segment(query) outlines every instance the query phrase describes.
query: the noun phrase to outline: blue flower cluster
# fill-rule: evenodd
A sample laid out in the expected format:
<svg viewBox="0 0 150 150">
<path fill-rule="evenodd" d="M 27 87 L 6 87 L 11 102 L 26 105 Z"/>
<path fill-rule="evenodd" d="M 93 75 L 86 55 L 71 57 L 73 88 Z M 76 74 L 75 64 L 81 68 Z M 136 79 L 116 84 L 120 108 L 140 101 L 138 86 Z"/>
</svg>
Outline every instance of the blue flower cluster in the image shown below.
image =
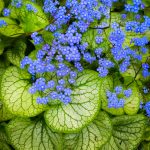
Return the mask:
<svg viewBox="0 0 150 150">
<path fill-rule="evenodd" d="M 75 83 L 75 78 L 76 80 L 77 74 L 74 70 L 70 66 L 72 63 L 76 69 L 80 72 L 83 71 L 82 58 L 89 63 L 95 62 L 98 57 L 99 66 L 98 71 L 100 72 L 100 76 L 106 76 L 108 73 L 108 68 L 112 67 L 113 63 L 110 61 L 100 57 L 101 53 L 101 49 L 96 49 L 95 54 L 91 54 L 87 49 L 89 43 L 82 43 L 82 33 L 86 32 L 91 23 L 96 20 L 100 20 L 102 16 L 109 18 L 110 8 L 114 2 L 118 0 L 101 0 L 101 4 L 96 0 L 81 0 L 80 2 L 76 0 L 67 0 L 65 6 L 61 6 L 58 1 L 49 0 L 45 0 L 43 8 L 44 12 L 52 16 L 54 21 L 45 28 L 52 33 L 53 31 L 54 39 L 51 45 L 45 43 L 42 49 L 38 51 L 37 56 L 36 55 L 37 60 L 34 61 L 27 57 L 24 58 L 21 63 L 21 69 L 28 65 L 28 72 L 34 76 L 37 74 L 50 73 L 55 74 L 58 80 L 56 81 L 52 80 L 48 81 L 44 78 L 39 78 L 35 81 L 30 89 L 30 91 L 32 94 L 38 91 L 44 92 L 49 91 L 49 94 L 44 97 L 38 97 L 37 100 L 38 103 L 48 103 L 49 99 L 57 99 L 66 104 L 71 101 L 71 96 L 70 98 L 72 92 L 69 86 Z M 43 42 L 42 37 L 36 32 L 31 35 L 35 45 L 39 44 Z M 62 26 L 68 24 L 68 28 L 66 29 L 65 33 L 58 31 Z M 103 38 L 101 36 L 97 36 L 95 39 L 97 43 L 103 42 Z M 74 17 L 74 21 L 70 20 Z M 69 66 L 66 62 L 70 63 Z M 66 81 L 65 79 L 69 79 Z"/>
<path fill-rule="evenodd" d="M 0 19 L 0 28 L 6 26 L 7 26 L 7 24 L 4 20 Z"/>
<path fill-rule="evenodd" d="M 134 61 L 141 61 L 142 59 L 142 54 L 145 54 L 147 51 L 146 45 L 147 45 L 149 41 L 146 36 L 141 37 L 143 38 L 136 37 L 131 39 L 130 44 L 134 43 L 134 49 L 127 46 L 126 47 L 124 46 L 123 45 L 125 41 L 125 32 L 118 26 L 120 25 L 115 22 L 112 25 L 112 29 L 113 27 L 114 31 L 110 33 L 109 40 L 112 43 L 113 47 L 111 50 L 111 52 L 114 58 L 119 64 L 120 68 L 120 72 L 125 72 L 131 64 L 131 60 L 133 61 L 132 57 L 133 59 L 134 57 Z M 130 31 L 138 33 L 137 32 L 137 28 L 139 28 L 141 27 L 139 23 L 139 22 L 134 21 L 132 22 L 127 22 L 126 25 L 126 31 Z M 145 29 L 142 33 L 146 31 L 149 27 L 149 22 L 147 17 L 147 23 L 143 23 L 145 28 Z M 137 27 L 136 25 L 135 30 L 133 30 L 132 26 L 129 25 L 133 23 L 134 26 L 137 22 Z M 146 74 L 145 72 L 148 70 L 144 70 L 144 74 Z M 141 29 L 140 32 L 141 34 Z M 148 72 L 147 75 L 148 77 Z M 139 51 L 140 49 L 140 53 Z"/>
<path fill-rule="evenodd" d="M 133 5 L 126 4 L 125 6 L 125 10 L 129 12 L 138 13 L 138 11 L 144 9 L 145 6 L 144 5 L 142 2 L 142 0 L 133 0 Z"/>
<path fill-rule="evenodd" d="M 20 8 L 23 6 L 23 1 L 21 0 L 12 0 L 11 4 L 13 7 Z M 30 4 L 26 4 L 26 7 L 27 11 L 37 13 L 37 10 L 33 5 L 29 3 Z M 10 13 L 9 9 L 7 9 L 3 12 L 4 16 L 8 16 Z"/>
<path fill-rule="evenodd" d="M 99 61 L 99 67 L 97 69 L 98 73 L 99 71 L 99 76 L 102 77 L 103 77 L 107 76 L 108 72 L 108 69 L 114 66 L 114 65 L 115 64 L 110 61 L 104 58 L 100 58 Z"/>
<path fill-rule="evenodd" d="M 112 43 L 113 47 L 111 50 L 111 52 L 115 60 L 119 62 L 120 66 L 120 70 L 121 72 L 125 72 L 126 71 L 130 64 L 131 55 L 133 56 L 134 51 L 132 51 L 129 47 L 123 48 L 123 44 L 125 40 L 125 34 L 122 29 L 121 29 L 117 23 L 116 23 L 114 24 L 113 25 L 114 31 L 112 32 L 111 33 L 109 37 L 109 41 Z"/>
<path fill-rule="evenodd" d="M 146 45 L 148 44 L 148 39 L 145 37 L 140 38 L 136 37 L 131 40 L 130 44 L 134 44 L 135 48 L 134 49 L 128 46 L 124 46 L 126 36 L 125 32 L 119 24 L 115 22 L 111 23 L 111 27 L 113 30 L 110 34 L 108 39 L 111 44 L 111 53 L 113 58 L 108 57 L 103 57 L 104 51 L 100 46 L 94 49 L 94 53 L 89 50 L 89 43 L 82 41 L 83 34 L 88 30 L 91 24 L 97 20 L 99 21 L 104 18 L 110 19 L 110 10 L 114 1 L 115 2 L 118 0 L 100 0 L 99 2 L 96 0 L 66 0 L 66 2 L 63 6 L 56 0 L 44 0 L 43 10 L 46 14 L 52 18 L 49 25 L 44 29 L 53 33 L 54 38 L 51 44 L 45 43 L 41 35 L 37 32 L 32 33 L 31 37 L 36 45 L 43 43 L 43 47 L 38 51 L 36 56 L 36 60 L 33 60 L 26 56 L 21 63 L 21 68 L 24 68 L 27 64 L 28 68 L 28 72 L 37 79 L 33 83 L 30 89 L 30 93 L 34 94 L 34 93 L 39 91 L 45 93 L 45 97 L 38 97 L 37 102 L 41 104 L 43 103 L 45 104 L 49 102 L 49 100 L 53 100 L 57 99 L 66 104 L 71 101 L 71 85 L 75 84 L 77 76 L 77 72 L 83 71 L 83 63 L 81 62 L 86 62 L 90 64 L 97 61 L 98 66 L 97 70 L 100 77 L 104 77 L 108 75 L 109 69 L 113 67 L 117 64 L 120 72 L 124 72 L 128 69 L 131 64 L 131 61 L 142 61 L 142 54 L 145 54 L 147 51 Z M 144 22 L 140 21 L 141 17 L 137 12 L 144 7 L 140 0 L 133 0 L 133 5 L 126 5 L 124 10 L 136 13 L 135 18 L 136 21 L 129 21 L 125 23 L 125 29 L 128 33 L 128 31 L 138 33 L 143 33 L 150 28 L 150 18 L 145 16 L 142 18 Z M 108 91 L 107 95 L 109 102 L 109 108 L 114 107 L 116 108 L 123 107 L 124 103 L 124 98 L 117 98 L 122 92 L 125 97 L 129 97 L 132 93 L 132 89 L 125 90 L 123 91 L 121 87 L 115 87 L 115 93 Z M 104 22 L 92 29 L 91 30 L 97 29 L 98 34 L 94 37 L 97 45 L 101 45 L 105 40 L 102 35 L 104 27 L 105 29 L 110 25 L 108 24 Z M 44 78 L 43 74 L 48 73 L 52 75 L 57 76 L 57 80 Z M 143 75 L 148 77 L 149 71 L 149 67 L 143 65 Z M 36 12 L 36 10 L 31 4 L 27 4 L 26 7 L 28 11 Z M 122 14 L 121 18 L 124 19 L 128 18 L 126 14 Z M 140 52 L 136 50 L 139 48 Z"/>
<path fill-rule="evenodd" d="M 139 38 L 134 38 L 133 37 L 132 42 L 134 42 L 134 45 L 137 46 L 142 47 L 146 45 L 147 43 L 148 45 L 148 41 L 147 37 L 143 36 L 145 37 Z"/>
<path fill-rule="evenodd" d="M 130 21 L 126 22 L 126 31 L 132 31 L 136 33 L 143 33 L 147 31 L 148 29 L 149 31 L 150 25 L 150 18 L 147 16 L 143 16 L 143 18 L 141 18 L 145 21 L 142 22 L 138 20 L 136 21 Z"/>
<path fill-rule="evenodd" d="M 11 5 L 17 8 L 20 8 L 22 5 L 22 0 L 12 0 Z"/>
<path fill-rule="evenodd" d="M 30 58 L 26 56 L 22 61 L 21 64 L 21 68 L 23 68 L 27 65 L 29 65 L 28 68 L 28 72 L 34 76 L 37 74 L 50 73 L 55 73 L 55 76 L 57 76 L 57 81 L 52 80 L 48 81 L 44 78 L 42 77 L 35 80 L 37 81 L 34 81 L 32 87 L 28 90 L 33 94 L 38 91 L 42 91 L 43 93 L 47 93 L 48 90 L 49 92 L 49 94 L 45 97 L 38 97 L 37 100 L 37 102 L 41 104 L 45 103 L 44 104 L 48 103 L 49 99 L 58 99 L 64 103 L 66 104 L 70 102 L 71 100 L 70 96 L 72 92 L 70 88 L 68 88 L 67 84 L 74 84 L 75 80 L 76 76 L 77 78 L 77 74 L 75 71 L 71 71 L 71 69 L 66 65 L 62 62 L 58 62 L 56 66 L 52 63 L 55 59 L 59 59 L 58 60 L 62 58 L 56 57 L 60 55 L 58 55 L 54 58 L 56 51 L 55 49 L 51 49 L 50 45 L 46 44 L 45 44 L 42 49 L 38 51 L 37 56 L 36 55 L 37 60 L 34 61 L 30 59 Z M 64 80 L 65 75 L 66 77 L 67 75 L 68 81 Z"/>
<path fill-rule="evenodd" d="M 37 45 L 43 42 L 43 40 L 42 36 L 38 35 L 38 32 L 35 32 L 31 34 L 31 38 L 33 39 L 35 45 Z"/>
<path fill-rule="evenodd" d="M 118 87 L 115 87 L 115 92 L 107 91 L 106 94 L 108 101 L 108 108 L 120 108 L 124 107 L 125 101 L 123 97 L 126 96 L 124 97 L 129 98 L 132 94 L 132 90 L 131 89 L 123 90 L 124 89 L 120 86 L 116 86 Z M 123 98 L 118 98 L 118 97 L 122 97 Z"/>
</svg>

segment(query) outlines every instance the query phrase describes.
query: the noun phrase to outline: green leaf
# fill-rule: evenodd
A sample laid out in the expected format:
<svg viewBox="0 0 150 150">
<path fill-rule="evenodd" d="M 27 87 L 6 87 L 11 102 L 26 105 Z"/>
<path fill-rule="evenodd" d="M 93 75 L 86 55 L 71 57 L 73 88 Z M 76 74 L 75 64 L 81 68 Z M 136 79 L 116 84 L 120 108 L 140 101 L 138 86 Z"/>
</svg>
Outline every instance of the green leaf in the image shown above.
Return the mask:
<svg viewBox="0 0 150 150">
<path fill-rule="evenodd" d="M 22 35 L 24 32 L 21 27 L 19 27 L 15 21 L 9 18 L 4 17 L 0 17 L 0 20 L 4 20 L 5 21 L 7 25 L 2 27 L 0 27 L 0 33 L 6 36 L 11 37 L 16 37 Z"/>
<path fill-rule="evenodd" d="M 36 99 L 39 95 L 39 93 L 37 93 L 33 95 L 29 93 L 29 88 L 31 87 L 30 80 L 31 77 L 27 72 L 16 67 L 9 67 L 5 72 L 2 78 L 1 87 L 1 91 L 2 99 L 3 103 L 9 111 L 13 114 L 23 116 L 34 116 L 40 113 L 46 109 L 46 107 L 45 105 L 37 104 Z"/>
<path fill-rule="evenodd" d="M 2 0 L 0 0 L 0 14 L 3 9 L 4 7 L 4 1 Z"/>
<path fill-rule="evenodd" d="M 136 149 L 140 142 L 141 142 L 145 127 L 145 116 L 139 114 L 137 115 L 129 116 L 125 115 L 116 117 L 112 119 L 113 127 L 113 133 L 111 138 L 109 142 L 102 147 L 102 150 L 132 150 Z"/>
<path fill-rule="evenodd" d="M 17 66 L 20 67 L 20 63 L 22 59 L 23 59 L 25 55 L 26 45 L 23 41 L 19 40 L 21 41 L 17 41 L 15 44 L 14 48 L 6 51 L 6 53 L 5 53 L 7 58 L 12 64 Z"/>
<path fill-rule="evenodd" d="M 20 26 L 23 28 L 24 32 L 28 33 L 40 30 L 46 27 L 49 23 L 49 22 L 41 7 L 35 3 L 32 2 L 28 0 L 24 0 L 23 3 L 22 7 L 18 9 L 18 8 L 10 6 L 11 10 L 11 15 L 10 15 L 11 17 L 19 20 L 20 22 Z M 31 11 L 29 12 L 26 7 L 27 4 L 30 4 L 38 11 L 35 13 Z"/>
<path fill-rule="evenodd" d="M 104 78 L 101 78 L 100 83 L 100 98 L 102 101 L 102 109 L 113 115 L 120 115 L 124 114 L 124 112 L 123 108 L 116 108 L 118 109 L 114 108 L 108 108 L 108 102 L 106 94 L 107 90 L 111 91 L 111 89 L 112 91 L 114 87 L 113 84 L 113 78 L 109 76 L 108 76 Z"/>
<path fill-rule="evenodd" d="M 64 149 L 67 150 L 94 150 L 99 148 L 103 145 L 109 140 L 112 133 L 112 127 L 111 122 L 107 114 L 103 112 L 100 112 L 96 119 L 89 125 L 83 129 L 80 133 L 72 134 L 65 134 L 64 137 Z"/>
<path fill-rule="evenodd" d="M 58 134 L 54 132 L 49 128 L 46 125 L 42 120 L 37 120 L 33 121 L 29 119 L 18 118 L 16 119 L 11 121 L 6 128 L 6 130 L 10 139 L 11 142 L 15 149 L 20 150 L 38 150 L 36 149 L 43 150 L 60 150 L 61 148 L 61 136 Z"/>
<path fill-rule="evenodd" d="M 99 86 L 99 77 L 97 72 L 90 70 L 86 70 L 81 73 L 79 73 L 76 81 L 76 85 L 73 88 L 72 97 L 71 95 L 72 100 L 69 104 L 65 105 L 64 104 L 52 106 L 45 114 L 45 119 L 48 126 L 55 130 L 60 132 L 69 133 L 76 132 L 80 130 L 92 121 L 96 116 L 97 115 L 100 108 Z"/>
<path fill-rule="evenodd" d="M 0 122 L 6 121 L 11 119 L 15 116 L 11 114 L 3 104 L 0 100 Z"/>
</svg>

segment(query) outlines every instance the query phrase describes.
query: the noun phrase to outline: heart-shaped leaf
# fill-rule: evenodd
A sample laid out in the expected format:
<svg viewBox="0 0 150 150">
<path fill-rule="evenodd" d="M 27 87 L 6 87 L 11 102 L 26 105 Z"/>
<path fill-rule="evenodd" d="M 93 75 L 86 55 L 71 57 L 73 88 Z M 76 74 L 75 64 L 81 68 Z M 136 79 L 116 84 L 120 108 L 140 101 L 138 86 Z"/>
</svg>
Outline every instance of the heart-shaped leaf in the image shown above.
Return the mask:
<svg viewBox="0 0 150 150">
<path fill-rule="evenodd" d="M 102 150 L 132 150 L 136 149 L 142 139 L 143 133 L 144 133 L 145 125 L 145 117 L 143 115 L 139 114 L 137 115 L 129 116 L 125 115 L 116 117 L 112 119 L 113 129 L 113 133 L 111 138 L 109 142 L 102 147 Z"/>
<path fill-rule="evenodd" d="M 80 130 L 84 127 L 95 118 L 96 114 L 97 115 L 100 108 L 99 86 L 99 77 L 97 72 L 90 70 L 86 70 L 81 73 L 79 73 L 76 81 L 76 85 L 73 88 L 72 97 L 71 95 L 72 100 L 69 104 L 65 105 L 64 104 L 52 106 L 45 114 L 45 118 L 47 125 L 57 131 L 67 133 L 72 132 L 76 132 Z"/>
<path fill-rule="evenodd" d="M 2 78 L 1 87 L 1 91 L 2 99 L 3 103 L 9 111 L 13 114 L 23 116 L 34 116 L 40 113 L 46 109 L 46 106 L 37 104 L 36 99 L 39 95 L 38 93 L 37 93 L 33 95 L 29 93 L 29 89 L 31 86 L 30 79 L 31 77 L 27 72 L 16 67 L 9 67 L 5 72 Z"/>
<path fill-rule="evenodd" d="M 64 139 L 64 149 L 67 150 L 92 150 L 100 148 L 103 145 L 109 140 L 112 133 L 112 127 L 111 122 L 107 114 L 103 112 L 100 112 L 96 119 L 90 124 L 86 127 L 79 133 L 73 134 L 65 134 Z"/>
<path fill-rule="evenodd" d="M 38 150 L 36 149 L 43 150 L 60 150 L 61 148 L 61 140 L 62 140 L 60 135 L 56 133 L 52 132 L 52 130 L 46 126 L 46 125 L 42 120 L 38 120 L 32 121 L 29 119 L 18 118 L 10 122 L 6 128 L 11 144 L 13 145 L 15 149 L 22 150 Z"/>
</svg>

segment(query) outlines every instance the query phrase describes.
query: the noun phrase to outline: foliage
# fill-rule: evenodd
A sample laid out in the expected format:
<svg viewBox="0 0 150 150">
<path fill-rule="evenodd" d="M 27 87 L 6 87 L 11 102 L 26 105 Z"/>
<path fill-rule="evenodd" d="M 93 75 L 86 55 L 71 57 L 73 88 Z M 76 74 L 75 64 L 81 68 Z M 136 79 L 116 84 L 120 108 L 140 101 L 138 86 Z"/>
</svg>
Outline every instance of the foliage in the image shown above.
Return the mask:
<svg viewBox="0 0 150 150">
<path fill-rule="evenodd" d="M 64 0 L 55 1 L 51 0 L 0 0 L 0 149 L 7 150 L 82 150 L 150 150 L 150 98 L 150 38 L 149 34 L 150 24 L 150 4 L 149 0 Z"/>
</svg>

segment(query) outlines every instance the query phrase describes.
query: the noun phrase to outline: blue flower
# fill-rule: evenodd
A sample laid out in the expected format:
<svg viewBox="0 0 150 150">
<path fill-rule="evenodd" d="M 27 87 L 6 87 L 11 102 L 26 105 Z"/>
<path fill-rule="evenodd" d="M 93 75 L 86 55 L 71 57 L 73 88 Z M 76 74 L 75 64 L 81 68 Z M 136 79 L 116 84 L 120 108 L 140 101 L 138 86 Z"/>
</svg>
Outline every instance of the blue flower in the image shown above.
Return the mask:
<svg viewBox="0 0 150 150">
<path fill-rule="evenodd" d="M 7 24 L 4 20 L 2 20 L 0 19 L 0 28 L 8 25 Z"/>
<path fill-rule="evenodd" d="M 132 90 L 130 89 L 126 89 L 128 90 L 124 90 L 124 94 L 127 98 L 131 96 L 132 92 Z"/>
<path fill-rule="evenodd" d="M 3 15 L 5 16 L 9 16 L 11 11 L 9 10 L 11 9 L 5 8 L 3 10 Z"/>
<path fill-rule="evenodd" d="M 39 35 L 38 36 L 38 32 L 35 32 L 31 34 L 31 37 L 34 41 L 35 46 L 36 45 L 42 43 L 43 42 L 43 38 Z"/>
<path fill-rule="evenodd" d="M 17 8 L 20 8 L 22 5 L 22 0 L 12 0 L 11 5 Z"/>
<path fill-rule="evenodd" d="M 146 111 L 148 117 L 150 117 L 150 101 L 149 101 L 145 104 L 144 108 Z"/>
<path fill-rule="evenodd" d="M 122 91 L 123 90 L 121 86 L 117 86 L 116 88 L 115 86 L 115 90 L 116 94 L 120 94 Z"/>
</svg>

